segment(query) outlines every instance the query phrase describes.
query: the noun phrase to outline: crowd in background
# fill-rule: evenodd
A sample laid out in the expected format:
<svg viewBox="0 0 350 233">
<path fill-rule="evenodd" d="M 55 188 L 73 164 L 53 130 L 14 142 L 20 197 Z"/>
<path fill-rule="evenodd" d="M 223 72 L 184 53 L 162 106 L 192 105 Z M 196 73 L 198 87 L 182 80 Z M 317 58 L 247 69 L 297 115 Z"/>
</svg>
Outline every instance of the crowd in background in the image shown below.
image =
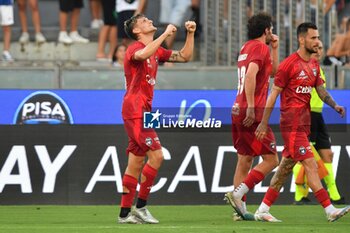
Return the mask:
<svg viewBox="0 0 350 233">
<path fill-rule="evenodd" d="M 123 24 L 125 20 L 133 15 L 144 12 L 148 4 L 152 4 L 152 1 L 142 0 L 89 0 L 89 6 L 84 6 L 84 0 L 58 0 L 57 4 L 59 8 L 59 33 L 57 38 L 57 42 L 67 45 L 75 43 L 89 43 L 89 39 L 82 36 L 79 32 L 79 28 L 80 12 L 83 7 L 89 7 L 91 15 L 91 20 L 90 27 L 99 31 L 96 55 L 96 60 L 102 62 L 109 62 L 116 65 L 123 63 L 117 59 L 123 60 L 125 48 L 133 41 L 128 38 L 123 29 Z M 28 21 L 31 20 L 34 28 L 34 41 L 39 44 L 45 43 L 47 39 L 42 31 L 38 0 L 5 0 L 0 0 L 0 21 L 3 31 L 3 44 L 2 61 L 13 61 L 14 59 L 10 53 L 11 37 L 11 27 L 14 23 L 14 14 L 18 14 L 21 27 L 21 33 L 18 39 L 19 43 L 24 44 L 28 43 L 31 38 L 28 29 Z M 324 14 L 326 15 L 332 7 L 336 8 L 339 13 L 339 32 L 328 48 L 325 64 L 349 64 L 350 50 L 350 27 L 349 14 L 346 14 L 346 8 L 350 8 L 350 0 L 324 0 Z M 192 13 L 191 19 L 197 22 L 197 34 L 201 32 L 200 15 L 200 0 L 160 0 L 160 4 L 159 21 L 160 25 L 173 24 L 179 28 L 185 20 L 185 15 L 190 9 Z M 176 36 L 176 32 L 175 34 L 167 39 L 164 46 L 172 50 Z M 302 20 L 301 9 L 304 0 L 297 0 L 297 18 Z M 317 12 L 313 10 L 311 18 L 315 19 Z M 250 14 L 250 6 L 248 0 L 247 10 L 247 14 Z M 18 5 L 18 12 L 14 12 L 14 4 Z M 317 1 L 314 0 L 310 2 L 314 7 Z M 286 19 L 285 27 L 289 28 L 288 22 Z M 289 0 L 285 0 L 288 6 Z M 284 13 L 288 17 L 288 11 Z M 27 7 L 29 10 L 29 15 L 27 12 Z"/>
<path fill-rule="evenodd" d="M 117 66 L 122 64 L 126 48 L 132 41 L 125 33 L 123 29 L 123 24 L 125 20 L 136 14 L 144 13 L 147 4 L 147 0 L 89 0 L 89 7 L 91 15 L 91 19 L 90 28 L 99 30 L 97 51 L 96 52 L 96 60 L 102 62 L 109 62 Z M 21 33 L 18 42 L 24 45 L 30 42 L 31 36 L 28 29 L 28 20 L 32 20 L 35 33 L 34 38 L 35 43 L 41 44 L 46 42 L 47 40 L 41 29 L 41 21 L 38 0 L 0 0 L 0 20 L 3 30 L 3 45 L 2 60 L 10 62 L 15 60 L 10 53 L 11 37 L 11 27 L 14 23 L 14 14 L 18 14 L 21 27 Z M 83 0 L 58 0 L 57 4 L 59 8 L 59 33 L 56 42 L 68 45 L 75 43 L 89 43 L 89 39 L 82 36 L 79 32 L 79 27 L 80 13 L 82 8 L 86 7 Z M 200 0 L 161 0 L 161 23 L 165 25 L 169 23 L 179 26 L 184 22 L 184 15 L 190 7 L 192 7 L 194 20 L 199 21 L 199 10 Z M 165 46 L 171 49 L 174 43 L 175 35 L 168 39 Z M 18 4 L 18 12 L 14 12 L 14 4 Z M 27 7 L 29 10 L 29 15 L 27 12 Z"/>
</svg>

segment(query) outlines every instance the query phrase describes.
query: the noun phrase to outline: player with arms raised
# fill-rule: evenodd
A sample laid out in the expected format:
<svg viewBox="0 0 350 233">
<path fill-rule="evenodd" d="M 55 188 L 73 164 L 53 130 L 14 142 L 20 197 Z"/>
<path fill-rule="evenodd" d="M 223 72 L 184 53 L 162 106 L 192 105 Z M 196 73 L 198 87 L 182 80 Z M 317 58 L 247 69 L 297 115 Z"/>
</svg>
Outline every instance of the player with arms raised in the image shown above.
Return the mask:
<svg viewBox="0 0 350 233">
<path fill-rule="evenodd" d="M 126 93 L 124 97 L 122 109 L 122 114 L 125 129 L 129 138 L 127 151 L 128 157 L 128 164 L 123 177 L 123 192 L 121 200 L 121 208 L 118 220 L 119 223 L 158 223 L 159 221 L 153 217 L 146 207 L 148 197 L 155 178 L 163 160 L 162 147 L 156 132 L 152 129 L 143 129 L 143 113 L 152 111 L 152 104 L 154 88 L 158 66 L 158 63 L 167 61 L 174 62 L 186 62 L 190 60 L 193 54 L 194 42 L 194 35 L 196 28 L 195 22 L 188 20 L 185 24 L 187 35 L 184 47 L 179 51 L 167 50 L 161 47 L 162 42 L 176 31 L 176 27 L 172 25 L 168 25 L 164 33 L 156 39 L 153 38 L 157 28 L 153 26 L 153 22 L 140 13 L 132 17 L 125 22 L 125 31 L 129 37 L 137 41 L 130 45 L 126 52 L 124 64 L 124 69 L 126 81 Z M 139 175 L 141 175 L 140 188 L 135 210 L 131 212 L 131 207 L 133 203 L 138 182 Z M 145 165 L 145 156 L 149 157 Z"/>
</svg>

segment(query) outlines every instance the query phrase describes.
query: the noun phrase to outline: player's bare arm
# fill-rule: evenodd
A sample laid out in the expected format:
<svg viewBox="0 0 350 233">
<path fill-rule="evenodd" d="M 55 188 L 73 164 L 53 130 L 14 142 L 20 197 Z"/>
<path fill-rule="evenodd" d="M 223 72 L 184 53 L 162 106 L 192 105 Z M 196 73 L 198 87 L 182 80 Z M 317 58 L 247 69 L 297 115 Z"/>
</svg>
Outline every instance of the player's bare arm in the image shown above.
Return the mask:
<svg viewBox="0 0 350 233">
<path fill-rule="evenodd" d="M 279 63 L 278 49 L 279 45 L 279 37 L 277 35 L 273 34 L 272 35 L 271 45 L 272 51 L 271 49 L 272 65 L 272 69 L 271 76 L 274 76 L 277 71 Z"/>
<path fill-rule="evenodd" d="M 268 123 L 270 117 L 277 98 L 283 89 L 277 86 L 273 85 L 272 88 L 271 92 L 267 100 L 263 115 L 262 121 L 261 122 L 258 126 L 255 132 L 257 139 L 261 141 L 265 136 L 267 131 Z"/>
<path fill-rule="evenodd" d="M 343 106 L 339 106 L 335 101 L 324 87 L 323 85 L 320 85 L 316 87 L 316 90 L 318 95 L 322 101 L 331 107 L 337 112 L 342 116 L 340 117 L 344 117 L 345 113 L 345 110 Z"/>
<path fill-rule="evenodd" d="M 134 60 L 139 61 L 143 61 L 147 59 L 153 55 L 161 45 L 165 39 L 169 36 L 170 36 L 175 32 L 177 31 L 176 27 L 174 25 L 170 24 L 169 24 L 163 34 L 162 34 L 156 39 L 148 44 L 142 49 L 136 52 L 135 53 L 133 57 Z"/>
<path fill-rule="evenodd" d="M 253 62 L 249 63 L 249 64 L 244 83 L 244 88 L 247 101 L 248 107 L 246 111 L 246 116 L 244 120 L 243 119 L 243 124 L 245 127 L 249 127 L 254 123 L 255 119 L 255 108 L 254 110 L 255 105 L 254 100 L 256 85 L 256 74 L 258 73 L 259 69 L 258 65 Z"/>
<path fill-rule="evenodd" d="M 284 183 L 291 173 L 296 162 L 292 159 L 283 157 L 280 164 L 278 169 L 277 170 L 277 171 L 272 178 L 269 186 L 275 190 L 280 190 Z"/>
<path fill-rule="evenodd" d="M 194 46 L 194 35 L 196 28 L 196 23 L 193 21 L 188 21 L 185 23 L 186 31 L 187 29 L 187 34 L 185 44 L 183 48 L 179 51 L 174 50 L 171 55 L 168 61 L 171 62 L 187 62 L 192 58 Z"/>
<path fill-rule="evenodd" d="M 179 51 L 173 50 L 171 54 L 171 56 L 170 56 L 168 61 L 175 62 L 186 62 L 186 58 L 182 55 L 181 51 Z"/>
<path fill-rule="evenodd" d="M 347 42 L 347 40 L 346 36 L 342 36 L 338 38 L 340 39 L 339 40 L 335 47 L 334 56 L 338 57 L 347 56 L 349 51 L 345 50 L 345 46 Z"/>
</svg>

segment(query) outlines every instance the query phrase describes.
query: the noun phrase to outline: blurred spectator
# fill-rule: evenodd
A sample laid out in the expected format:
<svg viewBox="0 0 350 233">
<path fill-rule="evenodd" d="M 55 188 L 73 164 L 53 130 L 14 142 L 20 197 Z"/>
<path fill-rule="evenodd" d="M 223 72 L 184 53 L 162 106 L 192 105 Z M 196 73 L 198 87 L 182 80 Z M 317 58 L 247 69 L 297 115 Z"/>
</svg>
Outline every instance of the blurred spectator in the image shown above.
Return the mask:
<svg viewBox="0 0 350 233">
<path fill-rule="evenodd" d="M 251 18 L 253 15 L 252 1 L 250 0 L 248 0 L 246 4 L 246 10 L 247 18 Z M 227 9 L 229 8 L 224 8 Z"/>
<path fill-rule="evenodd" d="M 181 26 L 185 16 L 187 10 L 188 10 L 191 5 L 191 0 L 161 0 L 160 3 L 160 23 L 164 24 L 164 25 L 168 24 L 172 24 L 177 27 Z M 165 44 L 168 50 L 173 48 L 174 41 L 176 37 L 176 32 L 175 32 L 165 40 Z"/>
<path fill-rule="evenodd" d="M 198 37 L 200 34 L 202 30 L 202 27 L 200 23 L 200 0 L 191 0 L 192 17 L 191 18 L 192 21 L 195 21 L 197 28 L 195 32 L 195 37 Z"/>
<path fill-rule="evenodd" d="M 101 17 L 101 4 L 107 0 L 90 0 L 90 7 L 91 15 L 92 19 L 90 27 L 93 29 L 98 29 L 103 26 L 103 21 Z M 114 1 L 115 3 L 115 0 Z"/>
<path fill-rule="evenodd" d="M 285 0 L 284 18 L 284 25 L 286 38 L 285 41 L 285 55 L 288 56 L 289 56 L 290 52 L 290 37 L 288 36 L 290 31 L 290 12 L 290 4 L 289 0 Z"/>
<path fill-rule="evenodd" d="M 122 39 L 122 43 L 127 46 L 133 41 L 126 35 L 126 34 L 124 30 L 124 22 L 128 19 L 137 14 L 142 13 L 144 12 L 147 2 L 146 0 L 116 0 L 116 9 L 118 17 L 117 22 L 117 27 L 119 28 L 118 33 L 118 39 Z"/>
<path fill-rule="evenodd" d="M 350 56 L 350 19 L 348 19 L 346 25 L 346 33 L 344 34 L 337 34 L 335 38 L 327 52 L 328 60 L 326 57 L 325 61 L 325 65 L 328 65 L 332 63 L 337 65 L 341 65 L 344 63 L 349 62 L 348 60 Z"/>
<path fill-rule="evenodd" d="M 336 3 L 337 14 L 338 18 L 338 22 L 341 22 L 341 19 L 344 17 L 350 17 L 350 0 L 337 0 Z"/>
<path fill-rule="evenodd" d="M 14 60 L 11 55 L 9 51 L 10 47 L 11 35 L 11 26 L 14 22 L 13 11 L 13 4 L 12 0 L 0 0 L 0 22 L 2 26 L 3 30 L 3 41 L 4 39 L 3 46 L 2 61 L 12 61 Z"/>
<path fill-rule="evenodd" d="M 99 61 L 111 61 L 113 56 L 114 50 L 116 48 L 117 42 L 117 20 L 115 17 L 115 12 L 116 0 L 103 0 L 102 3 L 104 20 L 104 24 L 100 30 L 99 34 L 98 43 L 98 50 L 96 55 L 96 59 Z M 106 58 L 105 51 L 105 46 L 108 39 L 109 41 L 109 51 L 107 56 Z"/>
<path fill-rule="evenodd" d="M 295 20 L 296 26 L 298 26 L 302 23 L 304 22 L 304 10 L 303 10 L 305 5 L 305 1 L 303 0 L 297 0 L 296 5 L 296 16 Z"/>
<path fill-rule="evenodd" d="M 59 34 L 58 41 L 59 42 L 66 44 L 70 44 L 74 42 L 79 43 L 87 43 L 90 41 L 89 40 L 81 36 L 78 32 L 78 26 L 80 14 L 80 10 L 83 6 L 83 0 L 59 0 L 60 13 L 59 14 L 60 30 Z M 70 21 L 71 25 L 70 30 L 69 36 L 67 32 L 67 27 L 68 15 L 71 14 Z"/>
<path fill-rule="evenodd" d="M 116 47 L 113 55 L 112 62 L 113 66 L 120 67 L 124 68 L 124 61 L 126 49 L 126 46 L 122 44 L 121 44 L 117 46 Z"/>
<path fill-rule="evenodd" d="M 340 26 L 339 30 L 340 29 L 339 33 L 341 34 L 343 33 L 345 34 L 347 30 L 346 27 L 347 22 L 349 18 L 350 17 L 343 17 L 343 20 L 342 18 Z"/>
<path fill-rule="evenodd" d="M 29 5 L 31 9 L 32 19 L 33 24 L 35 31 L 35 41 L 38 43 L 42 43 L 46 42 L 46 39 L 41 32 L 40 14 L 39 13 L 38 0 L 17 0 L 18 7 L 19 11 L 19 17 L 21 25 L 22 31 L 22 33 L 18 41 L 22 44 L 28 43 L 29 41 L 29 36 L 27 22 L 27 13 L 26 15 L 27 7 L 27 2 L 29 2 Z"/>
<path fill-rule="evenodd" d="M 325 15 L 329 12 L 336 1 L 337 0 L 324 0 L 324 4 L 323 13 Z M 312 0 L 315 1 L 316 3 L 316 0 Z"/>
</svg>

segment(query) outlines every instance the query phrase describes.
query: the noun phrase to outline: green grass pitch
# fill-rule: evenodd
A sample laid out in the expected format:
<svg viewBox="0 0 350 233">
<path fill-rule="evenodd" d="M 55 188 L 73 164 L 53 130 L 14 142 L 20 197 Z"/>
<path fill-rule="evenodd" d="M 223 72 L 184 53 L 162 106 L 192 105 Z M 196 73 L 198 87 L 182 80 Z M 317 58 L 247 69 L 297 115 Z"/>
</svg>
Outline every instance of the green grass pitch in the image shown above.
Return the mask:
<svg viewBox="0 0 350 233">
<path fill-rule="evenodd" d="M 160 224 L 152 225 L 121 225 L 116 223 L 116 219 L 119 211 L 117 206 L 33 206 L 0 206 L 0 233 L 130 233 L 167 233 L 171 232 L 182 233 L 202 233 L 206 232 L 215 233 L 239 233 L 262 232 L 295 233 L 299 232 L 306 233 L 330 233 L 339 232 L 350 233 L 350 214 L 333 223 L 327 222 L 323 209 L 319 205 L 311 206 L 274 205 L 271 210 L 271 213 L 284 222 L 280 223 L 268 223 L 262 222 L 232 221 L 232 211 L 229 205 L 201 206 L 149 206 L 149 209 L 155 217 L 160 220 Z M 254 211 L 258 206 L 249 206 L 248 209 Z"/>
</svg>

